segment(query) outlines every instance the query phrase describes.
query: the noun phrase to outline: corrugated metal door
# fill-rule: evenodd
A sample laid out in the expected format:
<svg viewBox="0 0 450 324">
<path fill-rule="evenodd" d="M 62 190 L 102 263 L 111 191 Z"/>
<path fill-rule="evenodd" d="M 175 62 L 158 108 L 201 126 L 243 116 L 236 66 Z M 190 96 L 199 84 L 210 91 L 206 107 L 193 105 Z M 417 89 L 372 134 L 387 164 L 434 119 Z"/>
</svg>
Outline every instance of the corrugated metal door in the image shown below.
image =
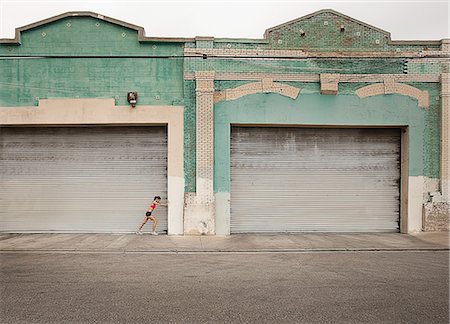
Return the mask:
<svg viewBox="0 0 450 324">
<path fill-rule="evenodd" d="M 165 127 L 61 127 L 35 128 L 16 127 L 0 129 L 0 230 L 9 232 L 22 231 L 122 232 L 136 230 L 154 196 L 167 197 L 167 136 Z M 159 221 L 158 231 L 167 230 L 167 209 L 159 206 L 155 212 Z"/>
<path fill-rule="evenodd" d="M 350 232 L 398 231 L 399 209 L 400 149 L 400 129 L 337 129 L 325 128 L 321 129 L 309 128 L 233 127 L 231 135 L 231 233 L 258 232 L 292 232 L 315 231 Z"/>
</svg>

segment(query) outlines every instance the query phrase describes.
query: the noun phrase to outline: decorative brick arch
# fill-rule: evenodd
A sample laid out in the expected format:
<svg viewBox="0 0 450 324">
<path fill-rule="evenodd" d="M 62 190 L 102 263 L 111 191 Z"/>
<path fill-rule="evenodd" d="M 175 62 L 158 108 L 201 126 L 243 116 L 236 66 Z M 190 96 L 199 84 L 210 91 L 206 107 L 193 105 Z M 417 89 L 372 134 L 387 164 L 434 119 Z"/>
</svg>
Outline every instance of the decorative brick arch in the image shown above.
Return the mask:
<svg viewBox="0 0 450 324">
<path fill-rule="evenodd" d="M 301 89 L 286 84 L 273 82 L 273 80 L 269 79 L 263 79 L 260 81 L 250 83 L 230 89 L 227 89 L 223 91 L 218 91 L 214 93 L 214 103 L 226 100 L 224 101 L 234 100 L 247 95 L 259 93 L 277 93 L 291 98 L 296 99 Z"/>
<path fill-rule="evenodd" d="M 429 95 L 428 91 L 423 91 L 419 89 L 412 86 L 395 82 L 387 80 L 383 83 L 379 83 L 370 85 L 357 89 L 356 93 L 360 98 L 364 98 L 378 95 L 387 94 L 399 94 L 411 97 L 417 99 L 419 107 L 424 108 L 429 108 Z"/>
</svg>

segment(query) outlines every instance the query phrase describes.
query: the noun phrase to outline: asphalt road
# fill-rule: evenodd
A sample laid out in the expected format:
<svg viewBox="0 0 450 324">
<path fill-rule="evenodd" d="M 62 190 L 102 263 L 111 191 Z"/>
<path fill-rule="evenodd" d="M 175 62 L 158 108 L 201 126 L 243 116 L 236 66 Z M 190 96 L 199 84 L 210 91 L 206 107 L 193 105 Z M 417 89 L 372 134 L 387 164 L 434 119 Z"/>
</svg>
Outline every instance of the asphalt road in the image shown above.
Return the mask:
<svg viewBox="0 0 450 324">
<path fill-rule="evenodd" d="M 8 253 L 0 254 L 1 323 L 142 323 L 151 322 L 237 322 L 280 323 L 296 322 L 311 323 L 449 323 L 449 252 L 430 252 L 383 252 L 228 254 L 70 254 Z"/>
</svg>

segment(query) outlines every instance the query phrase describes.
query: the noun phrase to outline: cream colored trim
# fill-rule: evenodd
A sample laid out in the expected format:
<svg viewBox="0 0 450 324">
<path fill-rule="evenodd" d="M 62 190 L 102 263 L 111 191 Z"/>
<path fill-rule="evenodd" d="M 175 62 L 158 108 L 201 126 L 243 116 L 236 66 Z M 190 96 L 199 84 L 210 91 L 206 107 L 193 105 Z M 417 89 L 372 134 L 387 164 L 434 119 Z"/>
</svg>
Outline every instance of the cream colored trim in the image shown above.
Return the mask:
<svg viewBox="0 0 450 324">
<path fill-rule="evenodd" d="M 340 78 L 340 74 L 335 74 L 323 73 L 325 74 L 320 74 L 321 91 L 320 89 L 321 94 L 336 95 L 338 92 L 338 85 Z"/>
<path fill-rule="evenodd" d="M 184 179 L 184 159 L 183 155 L 184 131 L 184 106 L 138 106 L 134 108 L 127 106 L 115 106 L 114 99 L 47 99 L 39 100 L 39 107 L 0 107 L 0 126 L 11 126 L 15 125 L 32 126 L 56 126 L 79 125 L 167 125 L 168 129 L 168 199 L 170 203 L 168 207 L 168 234 L 183 234 Z"/>
<path fill-rule="evenodd" d="M 399 227 L 401 233 L 408 233 L 409 215 L 409 191 L 408 187 L 409 181 L 409 131 L 408 127 L 404 127 L 401 131 L 401 141 L 400 152 L 401 150 L 400 163 L 400 218 Z"/>
<path fill-rule="evenodd" d="M 263 79 L 269 79 L 280 82 L 286 81 L 301 82 L 320 82 L 320 74 L 306 74 L 284 73 L 233 72 L 217 72 L 215 76 L 215 80 L 234 81 L 232 80 L 247 81 L 259 81 Z M 387 78 L 393 78 L 397 82 L 424 82 L 439 83 L 441 79 L 440 74 L 340 74 L 339 81 L 340 82 L 358 83 L 365 82 L 375 83 L 382 82 Z M 187 72 L 183 75 L 185 80 L 194 80 L 195 76 L 194 72 Z"/>
<path fill-rule="evenodd" d="M 196 48 L 186 47 L 184 50 L 184 55 L 191 57 L 204 57 L 204 55 L 211 57 L 217 57 L 262 59 L 267 60 L 267 59 L 300 58 L 411 58 L 442 57 L 446 58 L 450 57 L 450 53 L 447 51 L 441 51 L 437 50 L 433 51 L 393 51 L 389 52 L 373 51 L 363 51 L 359 52 L 343 51 L 325 52 L 318 49 L 306 51 L 302 50 L 284 49 L 275 50 L 269 49 L 247 49 L 225 48 Z"/>
<path fill-rule="evenodd" d="M 214 104 L 224 100 L 227 101 L 234 100 L 247 95 L 259 93 L 275 93 L 295 99 L 299 96 L 300 89 L 286 84 L 279 83 L 275 83 L 270 79 L 263 79 L 263 80 L 239 86 L 231 89 L 227 89 L 223 91 L 218 91 L 214 93 Z"/>
<path fill-rule="evenodd" d="M 405 84 L 397 83 L 390 81 L 385 81 L 385 83 L 379 83 L 370 85 L 357 89 L 355 92 L 358 97 L 363 98 L 384 94 L 399 94 L 407 96 L 412 97 L 418 100 L 419 107 L 424 108 L 429 108 L 429 96 L 428 91 L 423 91 L 419 89 Z"/>
<path fill-rule="evenodd" d="M 196 199 L 206 203 L 213 200 L 213 133 L 213 106 L 214 84 L 214 71 L 198 71 L 196 74 Z"/>
</svg>

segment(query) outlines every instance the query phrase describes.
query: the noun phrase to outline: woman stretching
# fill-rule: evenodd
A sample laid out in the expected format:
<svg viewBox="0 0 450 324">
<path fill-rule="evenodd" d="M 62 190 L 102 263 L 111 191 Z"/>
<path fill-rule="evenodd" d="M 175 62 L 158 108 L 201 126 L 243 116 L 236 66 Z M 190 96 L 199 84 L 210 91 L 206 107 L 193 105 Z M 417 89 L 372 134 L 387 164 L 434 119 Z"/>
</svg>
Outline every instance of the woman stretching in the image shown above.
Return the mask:
<svg viewBox="0 0 450 324">
<path fill-rule="evenodd" d="M 149 219 L 153 222 L 151 235 L 159 235 L 156 231 L 157 222 L 156 217 L 152 216 L 152 212 L 154 211 L 157 205 L 166 206 L 167 206 L 167 204 L 163 204 L 159 201 L 161 201 L 161 197 L 159 196 L 155 196 L 153 201 L 150 205 L 146 213 L 146 215 L 142 223 L 136 233 L 138 235 L 142 235 L 141 229 L 142 229 Z"/>
</svg>

